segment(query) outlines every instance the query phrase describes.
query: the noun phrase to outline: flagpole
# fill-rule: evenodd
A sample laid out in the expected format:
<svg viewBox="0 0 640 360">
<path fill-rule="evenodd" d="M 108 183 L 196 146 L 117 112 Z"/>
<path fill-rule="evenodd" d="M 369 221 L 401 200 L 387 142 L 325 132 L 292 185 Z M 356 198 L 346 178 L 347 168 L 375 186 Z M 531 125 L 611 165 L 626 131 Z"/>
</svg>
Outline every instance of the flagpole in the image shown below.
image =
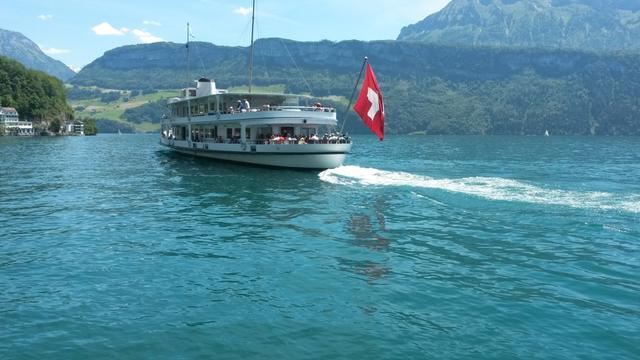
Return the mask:
<svg viewBox="0 0 640 360">
<path fill-rule="evenodd" d="M 343 115 L 343 123 L 341 128 L 340 133 L 343 133 L 343 130 L 346 123 L 353 100 L 354 97 L 363 72 L 366 64 L 369 58 L 365 56 L 357 79 L 354 85 L 354 86 L 349 103 Z"/>
<path fill-rule="evenodd" d="M 186 93 L 188 109 L 188 121 L 192 120 L 191 119 L 190 93 L 189 89 L 192 84 L 190 65 L 190 50 L 189 46 L 190 40 L 190 25 L 188 21 L 187 23 L 187 37 L 186 41 L 187 57 L 187 76 L 188 78 Z"/>
<path fill-rule="evenodd" d="M 253 63 L 254 41 L 254 34 L 255 12 L 255 0 L 253 0 L 252 9 L 252 17 L 251 40 L 250 48 L 249 63 L 249 72 L 248 79 L 249 77 L 248 91 L 250 95 L 252 91 L 253 71 Z"/>
</svg>

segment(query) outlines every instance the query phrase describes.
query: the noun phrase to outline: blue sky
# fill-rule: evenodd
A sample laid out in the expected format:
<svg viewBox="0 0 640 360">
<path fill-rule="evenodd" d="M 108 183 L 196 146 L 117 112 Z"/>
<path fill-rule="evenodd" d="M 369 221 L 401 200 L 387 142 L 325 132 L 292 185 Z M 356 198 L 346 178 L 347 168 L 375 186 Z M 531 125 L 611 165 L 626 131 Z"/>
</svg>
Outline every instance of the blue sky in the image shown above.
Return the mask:
<svg viewBox="0 0 640 360">
<path fill-rule="evenodd" d="M 35 42 L 49 55 L 76 69 L 89 63 L 107 51 L 118 46 L 159 41 L 185 42 L 186 22 L 190 22 L 195 40 L 211 42 L 219 45 L 246 46 L 250 38 L 250 18 L 251 0 L 234 0 L 230 1 L 214 0 L 59 0 L 51 1 L 41 0 L 3 0 L 0 9 L 0 28 L 20 32 Z M 336 41 L 353 39 L 366 40 L 396 39 L 402 27 L 418 21 L 444 7 L 449 0 L 327 0 L 312 1 L 302 0 L 258 0 L 256 6 L 256 29 L 258 37 L 279 37 L 302 41 L 332 40 Z"/>
</svg>

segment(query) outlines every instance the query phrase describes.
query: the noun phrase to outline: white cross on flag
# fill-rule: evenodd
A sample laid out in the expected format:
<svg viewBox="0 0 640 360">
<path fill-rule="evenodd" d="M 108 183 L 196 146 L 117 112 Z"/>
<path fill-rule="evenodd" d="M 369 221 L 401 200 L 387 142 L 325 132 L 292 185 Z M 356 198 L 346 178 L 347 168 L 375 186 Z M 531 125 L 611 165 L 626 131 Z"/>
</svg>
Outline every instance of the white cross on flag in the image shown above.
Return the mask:
<svg viewBox="0 0 640 360">
<path fill-rule="evenodd" d="M 382 141 L 384 137 L 384 108 L 383 97 L 370 64 L 367 64 L 367 68 L 364 82 L 357 101 L 354 107 L 355 112 L 361 117 L 364 122 L 378 137 Z"/>
</svg>

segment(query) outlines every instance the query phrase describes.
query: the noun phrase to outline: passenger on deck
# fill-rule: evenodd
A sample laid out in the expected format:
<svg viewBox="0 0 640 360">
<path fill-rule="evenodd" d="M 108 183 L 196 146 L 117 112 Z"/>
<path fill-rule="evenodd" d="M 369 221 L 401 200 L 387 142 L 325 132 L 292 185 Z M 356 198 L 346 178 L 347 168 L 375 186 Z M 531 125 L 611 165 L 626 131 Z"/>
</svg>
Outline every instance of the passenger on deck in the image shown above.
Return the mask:
<svg viewBox="0 0 640 360">
<path fill-rule="evenodd" d="M 250 112 L 250 105 L 247 99 L 243 99 L 242 102 L 244 110 L 248 112 L 249 110 Z"/>
</svg>

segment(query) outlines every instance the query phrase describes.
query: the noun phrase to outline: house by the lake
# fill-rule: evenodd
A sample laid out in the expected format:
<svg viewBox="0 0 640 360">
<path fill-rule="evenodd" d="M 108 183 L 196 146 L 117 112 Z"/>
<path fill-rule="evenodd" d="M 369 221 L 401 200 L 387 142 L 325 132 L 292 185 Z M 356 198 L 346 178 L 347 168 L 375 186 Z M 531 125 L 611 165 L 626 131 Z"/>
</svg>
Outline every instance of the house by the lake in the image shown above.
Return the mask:
<svg viewBox="0 0 640 360">
<path fill-rule="evenodd" d="M 77 120 L 75 121 L 69 122 L 64 125 L 63 129 L 63 133 L 67 135 L 78 135 L 83 136 L 84 134 L 84 123 L 81 121 Z"/>
<path fill-rule="evenodd" d="M 0 135 L 30 136 L 34 135 L 33 125 L 32 122 L 19 120 L 19 115 L 16 109 L 11 107 L 0 107 Z"/>
</svg>

